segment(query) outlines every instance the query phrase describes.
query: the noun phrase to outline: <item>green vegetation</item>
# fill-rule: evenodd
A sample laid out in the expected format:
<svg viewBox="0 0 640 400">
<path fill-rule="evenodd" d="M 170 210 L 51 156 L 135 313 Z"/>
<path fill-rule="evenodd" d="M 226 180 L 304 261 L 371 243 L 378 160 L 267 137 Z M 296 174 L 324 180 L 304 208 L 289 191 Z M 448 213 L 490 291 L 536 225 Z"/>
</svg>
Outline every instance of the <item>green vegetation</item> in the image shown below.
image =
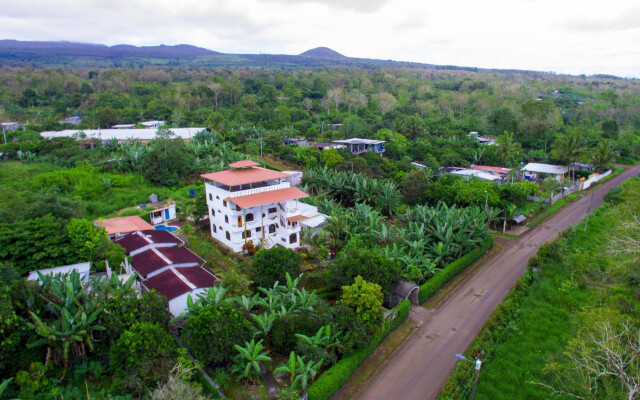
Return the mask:
<svg viewBox="0 0 640 400">
<path fill-rule="evenodd" d="M 584 222 L 566 232 L 554 242 L 543 245 L 529 263 L 530 269 L 518 282 L 508 297 L 496 310 L 467 352 L 470 357 L 475 357 L 484 350 L 483 366 L 476 398 L 497 399 L 508 398 L 546 399 L 552 395 L 610 399 L 635 398 L 632 380 L 637 379 L 639 349 L 637 343 L 640 305 L 637 281 L 638 234 L 640 230 L 637 217 L 640 207 L 640 180 L 636 178 L 624 183 L 618 195 L 619 204 L 600 206 L 589 219 L 588 230 L 584 232 Z M 443 398 L 466 398 L 471 384 L 472 377 L 468 363 L 460 363 L 443 390 Z"/>
</svg>

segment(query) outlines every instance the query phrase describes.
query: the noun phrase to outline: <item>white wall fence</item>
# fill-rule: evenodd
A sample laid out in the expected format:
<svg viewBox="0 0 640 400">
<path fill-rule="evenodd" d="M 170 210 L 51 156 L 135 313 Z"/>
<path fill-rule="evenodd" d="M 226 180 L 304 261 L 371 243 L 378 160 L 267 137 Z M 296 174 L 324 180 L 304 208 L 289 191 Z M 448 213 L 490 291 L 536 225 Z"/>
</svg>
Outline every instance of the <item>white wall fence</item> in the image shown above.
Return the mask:
<svg viewBox="0 0 640 400">
<path fill-rule="evenodd" d="M 604 173 L 598 174 L 597 173 L 593 175 L 588 179 L 581 183 L 581 190 L 585 190 L 589 188 L 592 184 L 608 176 L 612 173 L 612 169 L 610 169 Z"/>
</svg>

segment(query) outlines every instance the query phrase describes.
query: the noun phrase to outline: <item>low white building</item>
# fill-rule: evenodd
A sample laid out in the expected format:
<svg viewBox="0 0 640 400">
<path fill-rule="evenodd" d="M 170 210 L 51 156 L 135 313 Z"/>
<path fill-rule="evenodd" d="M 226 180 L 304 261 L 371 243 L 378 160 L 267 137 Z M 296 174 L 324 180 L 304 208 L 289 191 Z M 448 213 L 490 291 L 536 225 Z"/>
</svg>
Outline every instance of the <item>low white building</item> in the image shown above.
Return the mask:
<svg viewBox="0 0 640 400">
<path fill-rule="evenodd" d="M 78 273 L 81 281 L 85 284 L 89 284 L 90 278 L 91 262 L 85 262 L 76 264 L 62 266 L 34 271 L 30 272 L 27 279 L 31 281 L 40 282 L 40 275 L 45 276 L 53 276 L 59 274 L 67 275 L 74 271 Z"/>
<path fill-rule="evenodd" d="M 111 129 L 133 129 L 135 128 L 135 124 L 119 124 L 111 126 Z"/>
<path fill-rule="evenodd" d="M 537 180 L 540 174 L 544 174 L 552 177 L 557 180 L 561 180 L 565 178 L 569 171 L 567 167 L 558 165 L 554 165 L 538 163 L 529 163 L 523 167 L 520 172 L 524 175 L 524 179 L 531 180 Z"/>
<path fill-rule="evenodd" d="M 384 153 L 385 149 L 384 145 L 385 141 L 381 140 L 366 139 L 358 138 L 350 138 L 352 139 L 340 140 L 336 140 L 332 142 L 334 143 L 341 144 L 347 146 L 350 152 L 354 154 L 362 154 L 368 152 L 375 152 L 381 155 Z"/>
<path fill-rule="evenodd" d="M 150 210 L 149 216 L 150 214 L 150 222 L 154 225 L 161 224 L 168 221 L 172 220 L 176 218 L 176 208 L 175 204 L 168 204 L 151 211 Z"/>
<path fill-rule="evenodd" d="M 479 170 L 463 168 L 459 168 L 461 169 L 452 170 L 448 173 L 455 175 L 465 177 L 467 178 L 474 177 L 480 180 L 489 181 L 495 184 L 501 184 L 503 180 L 503 177 L 497 174 Z"/>
<path fill-rule="evenodd" d="M 309 195 L 290 184 L 291 174 L 261 168 L 255 161 L 245 160 L 228 165 L 232 169 L 201 175 L 206 181 L 206 198 L 209 210 L 211 236 L 236 252 L 240 252 L 249 241 L 255 246 L 270 248 L 278 244 L 288 248 L 294 249 L 300 246 L 301 227 L 299 222 L 318 215 L 317 207 L 305 204 L 298 200 Z"/>
<path fill-rule="evenodd" d="M 146 128 L 158 128 L 165 125 L 165 121 L 153 120 L 155 121 L 146 121 L 139 123 L 142 125 Z"/>
<path fill-rule="evenodd" d="M 74 137 L 80 140 L 97 140 L 105 143 L 114 139 L 120 142 L 125 142 L 131 140 L 139 140 L 143 142 L 147 142 L 156 138 L 157 134 L 157 129 L 148 129 L 93 129 L 77 130 L 45 131 L 40 133 L 42 137 L 48 139 L 59 137 Z M 195 135 L 200 132 L 207 129 L 203 127 L 191 127 L 189 128 L 170 128 L 170 130 L 176 138 L 180 138 L 186 141 L 192 140 Z"/>
</svg>

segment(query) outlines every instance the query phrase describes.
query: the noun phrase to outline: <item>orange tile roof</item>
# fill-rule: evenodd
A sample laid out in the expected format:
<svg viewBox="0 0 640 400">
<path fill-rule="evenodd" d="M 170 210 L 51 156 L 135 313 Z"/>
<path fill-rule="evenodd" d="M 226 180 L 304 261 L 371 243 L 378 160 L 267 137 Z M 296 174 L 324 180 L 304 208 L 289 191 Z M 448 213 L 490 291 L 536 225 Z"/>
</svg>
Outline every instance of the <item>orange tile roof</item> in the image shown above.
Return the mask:
<svg viewBox="0 0 640 400">
<path fill-rule="evenodd" d="M 104 227 L 108 234 L 111 235 L 121 233 L 126 233 L 141 230 L 155 229 L 148 223 L 138 216 L 129 216 L 127 217 L 122 217 L 108 218 L 94 221 L 94 225 Z"/>
<path fill-rule="evenodd" d="M 295 222 L 308 219 L 309 217 L 302 215 L 294 215 L 296 216 L 289 217 L 288 220 L 290 222 Z"/>
<path fill-rule="evenodd" d="M 244 160 L 240 161 L 229 164 L 229 167 L 236 168 L 242 168 L 260 166 L 260 164 L 254 161 L 250 160 Z"/>
<path fill-rule="evenodd" d="M 201 175 L 203 178 L 218 182 L 224 185 L 234 186 L 265 181 L 282 178 L 286 178 L 291 176 L 291 174 L 265 169 L 265 168 L 254 167 L 252 168 L 237 170 L 225 170 Z"/>
<path fill-rule="evenodd" d="M 232 202 L 241 208 L 246 208 L 269 204 L 275 203 L 283 201 L 307 197 L 309 195 L 295 187 L 291 187 L 287 188 L 262 192 L 243 196 L 231 197 L 224 199 Z"/>
</svg>

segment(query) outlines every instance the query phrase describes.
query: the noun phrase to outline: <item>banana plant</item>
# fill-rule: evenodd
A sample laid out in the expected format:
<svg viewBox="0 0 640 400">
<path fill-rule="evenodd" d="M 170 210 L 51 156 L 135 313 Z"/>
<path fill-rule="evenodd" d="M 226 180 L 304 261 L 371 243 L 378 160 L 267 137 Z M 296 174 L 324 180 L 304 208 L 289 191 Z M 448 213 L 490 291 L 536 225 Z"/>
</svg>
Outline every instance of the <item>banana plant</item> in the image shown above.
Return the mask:
<svg viewBox="0 0 640 400">
<path fill-rule="evenodd" d="M 254 335 L 255 336 L 262 335 L 260 336 L 266 337 L 272 329 L 274 322 L 279 315 L 277 313 L 265 312 L 259 315 L 251 314 L 251 318 L 256 322 L 258 330 Z"/>
<path fill-rule="evenodd" d="M 264 347 L 261 340 L 256 343 L 254 339 L 249 342 L 245 342 L 244 346 L 234 345 L 235 348 L 239 353 L 231 359 L 235 363 L 232 367 L 231 372 L 237 375 L 239 378 L 247 380 L 252 380 L 261 376 L 260 365 L 261 362 L 268 362 L 272 360 L 267 351 L 263 351 Z"/>
</svg>

